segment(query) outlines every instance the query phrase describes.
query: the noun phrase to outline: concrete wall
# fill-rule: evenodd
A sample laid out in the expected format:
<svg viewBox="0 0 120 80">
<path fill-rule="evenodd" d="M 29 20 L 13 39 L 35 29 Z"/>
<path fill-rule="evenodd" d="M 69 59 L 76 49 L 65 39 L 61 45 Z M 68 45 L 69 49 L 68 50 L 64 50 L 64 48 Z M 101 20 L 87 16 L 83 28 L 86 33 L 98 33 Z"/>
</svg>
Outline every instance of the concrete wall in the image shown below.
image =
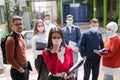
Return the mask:
<svg viewBox="0 0 120 80">
<path fill-rule="evenodd" d="M 4 5 L 5 4 L 5 0 L 0 0 L 0 5 Z"/>
<path fill-rule="evenodd" d="M 0 24 L 0 39 L 3 34 L 4 33 L 7 31 L 7 23 L 4 23 Z M 1 6 L 5 6 L 5 0 L 1 0 L 0 3 Z M 5 7 L 4 8 L 5 10 Z"/>
<path fill-rule="evenodd" d="M 25 31 L 26 30 L 30 30 L 31 29 L 30 20 L 30 13 L 28 12 L 24 12 L 22 16 L 24 24 Z"/>
</svg>

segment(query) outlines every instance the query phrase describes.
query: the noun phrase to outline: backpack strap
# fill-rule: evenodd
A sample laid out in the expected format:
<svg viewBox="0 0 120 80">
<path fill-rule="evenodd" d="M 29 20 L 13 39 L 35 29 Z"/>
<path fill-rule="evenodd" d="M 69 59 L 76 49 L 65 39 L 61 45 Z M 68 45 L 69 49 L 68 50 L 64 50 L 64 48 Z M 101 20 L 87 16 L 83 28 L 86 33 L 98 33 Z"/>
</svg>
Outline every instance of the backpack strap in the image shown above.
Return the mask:
<svg viewBox="0 0 120 80">
<path fill-rule="evenodd" d="M 14 38 L 15 42 L 15 50 L 16 52 L 16 47 L 18 47 L 18 40 L 16 34 L 12 34 L 9 36 L 12 36 Z"/>
<path fill-rule="evenodd" d="M 15 50 L 16 52 L 16 48 L 18 47 L 18 39 L 16 34 L 12 34 L 9 36 L 12 36 L 14 38 L 15 42 Z M 21 33 L 21 35 L 24 40 L 24 37 Z"/>
</svg>

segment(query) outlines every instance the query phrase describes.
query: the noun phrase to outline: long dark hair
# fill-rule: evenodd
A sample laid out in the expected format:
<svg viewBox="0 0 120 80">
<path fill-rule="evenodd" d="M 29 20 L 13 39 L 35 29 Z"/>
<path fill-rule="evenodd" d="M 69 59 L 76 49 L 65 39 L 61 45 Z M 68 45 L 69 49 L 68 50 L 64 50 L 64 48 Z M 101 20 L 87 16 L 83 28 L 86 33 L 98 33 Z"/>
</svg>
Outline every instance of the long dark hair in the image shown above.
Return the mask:
<svg viewBox="0 0 120 80">
<path fill-rule="evenodd" d="M 61 35 L 62 41 L 61 45 L 59 45 L 65 47 L 65 41 L 62 30 L 61 29 L 57 27 L 53 27 L 53 29 L 52 27 L 49 33 L 48 42 L 47 48 L 50 49 L 54 48 L 53 47 L 52 38 L 52 34 L 55 33 L 59 33 Z"/>
</svg>

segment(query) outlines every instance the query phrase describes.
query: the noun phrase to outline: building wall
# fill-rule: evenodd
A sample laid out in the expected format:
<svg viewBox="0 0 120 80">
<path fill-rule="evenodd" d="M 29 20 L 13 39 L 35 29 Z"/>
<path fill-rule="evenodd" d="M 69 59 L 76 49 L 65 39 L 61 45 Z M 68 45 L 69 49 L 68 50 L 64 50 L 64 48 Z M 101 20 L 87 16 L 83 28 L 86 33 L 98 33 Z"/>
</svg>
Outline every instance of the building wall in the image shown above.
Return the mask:
<svg viewBox="0 0 120 80">
<path fill-rule="evenodd" d="M 55 21 L 57 18 L 57 8 L 56 1 L 48 1 L 44 2 L 38 1 L 40 2 L 33 2 L 33 8 L 35 19 L 42 19 L 43 18 L 45 14 L 49 14 L 51 17 L 51 21 L 54 22 L 55 22 Z"/>
<path fill-rule="evenodd" d="M 2 36 L 7 30 L 7 23 L 5 22 L 3 23 L 1 23 L 0 26 L 0 40 Z M 5 10 L 5 0 L 1 0 L 0 2 L 0 6 L 4 6 L 4 12 Z M 1 15 L 0 14 L 0 16 L 1 16 Z"/>
<path fill-rule="evenodd" d="M 116 19 L 118 15 L 118 0 L 107 0 L 109 1 L 108 4 L 108 18 L 111 20 L 116 20 Z"/>
<path fill-rule="evenodd" d="M 0 3 L 0 5 L 4 5 L 5 1 L 6 0 L 1 0 Z"/>
</svg>

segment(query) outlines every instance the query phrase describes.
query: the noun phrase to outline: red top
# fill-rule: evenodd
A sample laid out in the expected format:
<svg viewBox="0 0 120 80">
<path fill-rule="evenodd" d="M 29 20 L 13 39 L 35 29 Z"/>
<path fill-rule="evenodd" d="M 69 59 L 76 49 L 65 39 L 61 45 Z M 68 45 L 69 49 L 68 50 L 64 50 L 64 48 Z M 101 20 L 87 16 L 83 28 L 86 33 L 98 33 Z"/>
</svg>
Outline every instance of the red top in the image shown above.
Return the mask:
<svg viewBox="0 0 120 80">
<path fill-rule="evenodd" d="M 120 40 L 118 36 L 114 36 L 116 37 L 109 38 L 107 39 L 104 47 L 107 48 L 109 48 L 109 50 L 108 54 L 100 54 L 102 57 L 103 55 L 103 57 L 102 61 L 104 66 L 112 68 L 116 68 L 120 67 Z"/>
<path fill-rule="evenodd" d="M 49 71 L 53 74 L 64 72 L 67 72 L 73 65 L 73 60 L 72 49 L 70 47 L 66 46 L 65 48 L 64 61 L 62 64 L 57 55 L 59 53 L 52 53 L 52 60 L 47 50 L 44 50 L 43 52 L 43 56 L 48 69 L 49 69 Z"/>
</svg>

